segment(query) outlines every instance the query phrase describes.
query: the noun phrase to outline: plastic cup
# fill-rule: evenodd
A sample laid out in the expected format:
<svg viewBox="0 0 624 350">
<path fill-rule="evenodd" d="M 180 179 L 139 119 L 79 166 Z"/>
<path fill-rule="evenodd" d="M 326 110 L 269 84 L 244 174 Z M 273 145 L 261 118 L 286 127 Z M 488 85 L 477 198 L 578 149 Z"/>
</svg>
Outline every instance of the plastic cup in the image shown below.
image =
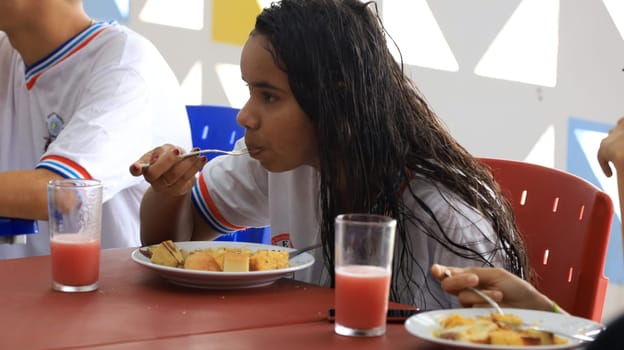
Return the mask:
<svg viewBox="0 0 624 350">
<path fill-rule="evenodd" d="M 335 324 L 335 332 L 340 335 L 349 336 L 379 336 L 385 334 L 386 328 L 386 315 L 388 306 L 395 232 L 396 228 L 396 220 L 386 216 L 363 214 L 344 214 L 338 216 L 335 221 L 335 307 L 336 311 Z"/>
<path fill-rule="evenodd" d="M 68 292 L 84 292 L 93 291 L 98 289 L 100 253 L 102 202 L 102 183 L 97 180 L 73 179 L 61 179 L 48 182 L 48 200 L 50 243 L 52 274 L 52 288 L 57 291 Z"/>
</svg>

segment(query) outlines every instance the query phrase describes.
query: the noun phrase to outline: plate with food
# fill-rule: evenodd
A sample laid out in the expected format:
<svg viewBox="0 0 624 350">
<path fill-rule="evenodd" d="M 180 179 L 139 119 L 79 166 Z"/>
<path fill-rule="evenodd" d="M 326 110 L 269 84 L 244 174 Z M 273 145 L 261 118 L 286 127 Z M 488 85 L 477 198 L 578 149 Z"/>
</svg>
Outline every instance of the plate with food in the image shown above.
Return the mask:
<svg viewBox="0 0 624 350">
<path fill-rule="evenodd" d="M 409 318 L 405 323 L 406 330 L 415 336 L 447 347 L 469 349 L 499 349 L 503 350 L 514 349 L 570 349 L 580 347 L 583 341 L 564 335 L 578 335 L 594 337 L 604 329 L 603 325 L 587 319 L 551 312 L 523 309 L 503 308 L 504 315 L 500 315 L 487 308 L 462 308 L 430 311 L 417 314 Z"/>
<path fill-rule="evenodd" d="M 135 249 L 131 255 L 132 260 L 158 273 L 169 282 L 183 286 L 208 289 L 236 289 L 260 287 L 269 285 L 280 278 L 314 265 L 314 257 L 306 252 L 289 259 L 288 253 L 294 249 L 256 243 L 216 241 L 198 241 L 180 242 L 164 241 L 159 244 Z"/>
</svg>

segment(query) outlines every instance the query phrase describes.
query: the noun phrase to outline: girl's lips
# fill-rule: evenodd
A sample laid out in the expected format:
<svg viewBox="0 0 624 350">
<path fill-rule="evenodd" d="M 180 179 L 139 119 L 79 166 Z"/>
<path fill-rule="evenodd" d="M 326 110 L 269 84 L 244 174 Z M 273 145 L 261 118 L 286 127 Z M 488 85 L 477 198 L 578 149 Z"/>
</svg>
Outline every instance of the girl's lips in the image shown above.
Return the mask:
<svg viewBox="0 0 624 350">
<path fill-rule="evenodd" d="M 250 156 L 254 157 L 261 153 L 263 149 L 259 147 L 253 146 L 247 146 L 247 150 L 248 150 Z"/>
</svg>

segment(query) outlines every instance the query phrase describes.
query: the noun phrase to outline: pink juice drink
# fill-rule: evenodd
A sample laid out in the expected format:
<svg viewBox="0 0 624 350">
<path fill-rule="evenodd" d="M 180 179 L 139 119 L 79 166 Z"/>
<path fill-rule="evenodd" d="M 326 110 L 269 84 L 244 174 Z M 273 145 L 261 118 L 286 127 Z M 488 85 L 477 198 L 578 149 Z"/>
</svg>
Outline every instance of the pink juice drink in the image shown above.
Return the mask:
<svg viewBox="0 0 624 350">
<path fill-rule="evenodd" d="M 77 234 L 57 234 L 51 240 L 50 246 L 51 250 L 52 270 L 53 280 L 58 283 L 71 286 L 82 286 L 92 284 L 98 281 L 99 271 L 100 242 L 97 240 L 85 240 L 79 238 Z"/>
<path fill-rule="evenodd" d="M 353 265 L 349 265 L 336 268 L 335 308 L 336 310 L 336 323 L 348 328 L 357 329 L 368 329 L 380 327 L 385 324 L 389 295 L 390 272 L 380 267 L 375 266 Z"/>
</svg>

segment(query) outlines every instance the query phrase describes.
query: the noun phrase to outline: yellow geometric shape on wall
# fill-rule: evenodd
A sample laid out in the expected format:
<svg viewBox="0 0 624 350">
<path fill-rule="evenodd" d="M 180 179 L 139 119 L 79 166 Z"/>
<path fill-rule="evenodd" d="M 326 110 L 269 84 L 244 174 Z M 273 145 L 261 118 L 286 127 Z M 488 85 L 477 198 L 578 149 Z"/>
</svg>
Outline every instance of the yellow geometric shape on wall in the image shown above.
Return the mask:
<svg viewBox="0 0 624 350">
<path fill-rule="evenodd" d="M 261 12 L 261 8 L 257 0 L 212 0 L 212 41 L 243 46 L 255 24 L 256 16 Z"/>
</svg>

